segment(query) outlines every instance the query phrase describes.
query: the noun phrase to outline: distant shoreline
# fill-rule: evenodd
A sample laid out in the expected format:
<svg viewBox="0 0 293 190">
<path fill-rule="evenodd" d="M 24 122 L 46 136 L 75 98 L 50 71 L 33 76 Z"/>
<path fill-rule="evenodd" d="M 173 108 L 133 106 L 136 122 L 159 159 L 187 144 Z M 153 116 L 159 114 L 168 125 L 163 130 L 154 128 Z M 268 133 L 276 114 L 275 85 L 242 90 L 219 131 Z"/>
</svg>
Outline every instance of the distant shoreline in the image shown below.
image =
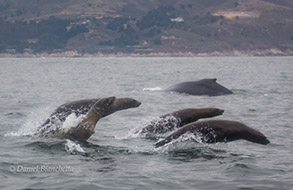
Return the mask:
<svg viewBox="0 0 293 190">
<path fill-rule="evenodd" d="M 228 52 L 218 52 L 218 51 L 206 53 L 179 52 L 172 52 L 168 53 L 164 52 L 137 53 L 124 53 L 120 52 L 116 53 L 97 53 L 91 54 L 85 53 L 83 54 L 76 51 L 67 51 L 55 53 L 40 53 L 36 54 L 32 53 L 0 53 L 0 58 L 11 57 L 17 57 L 21 58 L 26 57 L 30 58 L 53 57 L 237 57 L 246 56 L 250 57 L 267 56 L 293 56 L 293 51 L 290 50 L 285 52 L 277 49 L 267 49 L 269 50 L 257 51 L 240 51 L 236 50 Z"/>
</svg>

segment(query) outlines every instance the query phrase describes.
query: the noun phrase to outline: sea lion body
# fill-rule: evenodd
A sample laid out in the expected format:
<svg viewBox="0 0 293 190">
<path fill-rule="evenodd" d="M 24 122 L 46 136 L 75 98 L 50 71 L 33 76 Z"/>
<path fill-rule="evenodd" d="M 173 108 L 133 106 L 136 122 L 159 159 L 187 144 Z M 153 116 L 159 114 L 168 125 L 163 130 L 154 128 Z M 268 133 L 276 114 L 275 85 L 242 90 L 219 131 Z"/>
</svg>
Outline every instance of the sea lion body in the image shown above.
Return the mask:
<svg viewBox="0 0 293 190">
<path fill-rule="evenodd" d="M 197 81 L 193 81 L 183 82 L 172 86 L 166 89 L 166 91 L 170 91 L 175 92 L 188 94 L 193 95 L 200 95 L 217 96 L 224 95 L 233 94 L 233 92 L 221 85 L 216 82 L 217 79 L 204 79 Z"/>
<path fill-rule="evenodd" d="M 200 121 L 191 123 L 184 126 L 173 133 L 167 137 L 163 140 L 155 144 L 156 148 L 162 146 L 170 142 L 174 139 L 178 139 L 180 136 L 189 132 L 201 138 L 201 141 L 205 143 L 228 142 L 237 140 L 242 139 L 252 142 L 266 145 L 271 142 L 260 132 L 247 126 L 244 124 L 236 121 L 224 120 L 207 120 L 205 121 Z"/>
<path fill-rule="evenodd" d="M 98 98 L 96 99 L 86 99 L 74 101 L 63 104 L 56 109 L 50 116 L 42 125 L 43 126 L 49 123 L 50 123 L 50 119 L 57 119 L 62 122 L 65 121 L 66 117 L 73 113 L 78 117 L 79 116 L 87 113 L 94 104 L 99 100 L 101 100 Z M 137 107 L 142 103 L 132 98 L 116 98 L 115 100 L 109 109 L 104 113 L 103 117 L 105 117 L 117 111 Z"/>
<path fill-rule="evenodd" d="M 139 131 L 139 133 L 144 135 L 146 137 L 152 137 L 157 135 L 158 134 L 164 134 L 179 128 L 187 124 L 198 120 L 199 119 L 204 118 L 208 118 L 220 115 L 224 114 L 222 113 L 225 111 L 217 108 L 204 108 L 200 109 L 190 108 L 186 108 L 188 109 L 183 109 L 179 110 L 160 116 L 159 119 L 151 121 L 148 125 Z"/>
<path fill-rule="evenodd" d="M 39 133 L 41 133 L 52 126 L 53 125 L 57 125 L 64 122 L 68 116 L 74 113 L 76 117 L 78 117 L 82 115 L 85 115 L 91 108 L 99 99 L 82 99 L 84 100 L 79 100 L 70 102 L 63 104 L 56 109 L 50 116 L 40 127 L 38 130 Z M 108 109 L 104 112 L 102 117 L 105 117 L 117 111 L 136 107 L 140 106 L 141 102 L 131 98 L 115 98 L 114 102 L 110 105 Z"/>
<path fill-rule="evenodd" d="M 56 131 L 50 133 L 45 136 L 47 137 L 62 138 L 66 138 L 76 140 L 83 141 L 88 139 L 95 131 L 94 130 L 97 122 L 102 118 L 105 113 L 114 102 L 115 101 L 115 97 L 111 97 L 107 98 L 103 98 L 98 100 L 91 108 L 86 115 L 84 119 L 75 126 L 73 126 L 69 129 L 67 130 L 62 128 Z"/>
<path fill-rule="evenodd" d="M 37 130 L 36 135 L 61 138 L 70 138 L 80 140 L 86 140 L 94 131 L 94 127 L 99 119 L 107 116 L 117 111 L 132 108 L 137 107 L 142 103 L 132 98 L 122 98 L 108 97 L 110 98 L 90 99 L 80 100 L 67 103 L 60 106 L 53 112 L 50 116 Z M 82 115 L 86 114 L 85 118 L 76 126 L 73 126 L 68 132 L 63 130 L 55 130 L 56 126 L 60 124 L 62 128 L 62 124 L 70 114 L 74 114 L 78 117 Z M 87 125 L 90 126 L 92 127 L 87 127 Z"/>
</svg>

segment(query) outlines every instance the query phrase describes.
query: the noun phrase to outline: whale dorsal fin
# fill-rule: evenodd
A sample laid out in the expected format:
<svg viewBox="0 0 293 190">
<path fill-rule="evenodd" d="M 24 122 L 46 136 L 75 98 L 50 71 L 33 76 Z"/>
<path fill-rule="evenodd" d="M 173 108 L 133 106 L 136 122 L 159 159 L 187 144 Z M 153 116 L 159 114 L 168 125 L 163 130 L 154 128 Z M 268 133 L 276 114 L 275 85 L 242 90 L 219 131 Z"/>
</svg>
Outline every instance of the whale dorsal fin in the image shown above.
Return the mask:
<svg viewBox="0 0 293 190">
<path fill-rule="evenodd" d="M 216 82 L 217 80 L 217 78 L 210 78 L 212 79 L 206 78 L 208 79 L 203 79 L 200 81 L 212 82 Z"/>
</svg>

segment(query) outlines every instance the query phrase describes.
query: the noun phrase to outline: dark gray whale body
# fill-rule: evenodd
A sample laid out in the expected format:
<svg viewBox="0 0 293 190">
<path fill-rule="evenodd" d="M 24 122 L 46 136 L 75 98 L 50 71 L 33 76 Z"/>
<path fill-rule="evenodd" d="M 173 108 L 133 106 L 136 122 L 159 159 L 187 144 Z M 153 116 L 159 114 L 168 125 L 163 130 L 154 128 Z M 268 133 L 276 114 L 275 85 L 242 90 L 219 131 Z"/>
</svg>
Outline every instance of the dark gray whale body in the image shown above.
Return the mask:
<svg viewBox="0 0 293 190">
<path fill-rule="evenodd" d="M 247 140 L 251 142 L 265 145 L 271 143 L 262 133 L 243 124 L 239 122 L 226 120 L 208 120 L 204 121 L 194 122 L 184 126 L 173 133 L 167 137 L 163 140 L 156 143 L 154 147 L 159 147 L 164 145 L 170 142 L 174 139 L 178 139 L 182 135 L 188 133 L 192 133 L 201 139 L 201 142 L 208 143 L 224 142 L 228 142 L 237 140 L 242 139 Z"/>
<path fill-rule="evenodd" d="M 225 111 L 217 108 L 203 108 L 199 109 L 191 108 L 186 108 L 188 109 L 183 109 L 179 110 L 160 116 L 159 119 L 151 121 L 146 127 L 142 128 L 139 132 L 139 134 L 143 135 L 146 137 L 152 138 L 158 134 L 163 134 L 172 131 L 181 127 L 187 124 L 198 120 L 199 119 L 204 118 L 208 118 L 220 115 L 224 114 L 222 113 Z"/>
<path fill-rule="evenodd" d="M 165 90 L 167 91 L 171 91 L 180 93 L 184 93 L 192 95 L 200 95 L 217 96 L 224 95 L 233 94 L 233 92 L 221 85 L 216 82 L 217 79 L 201 79 L 203 80 L 195 81 L 190 81 L 177 84 L 170 87 Z"/>
</svg>

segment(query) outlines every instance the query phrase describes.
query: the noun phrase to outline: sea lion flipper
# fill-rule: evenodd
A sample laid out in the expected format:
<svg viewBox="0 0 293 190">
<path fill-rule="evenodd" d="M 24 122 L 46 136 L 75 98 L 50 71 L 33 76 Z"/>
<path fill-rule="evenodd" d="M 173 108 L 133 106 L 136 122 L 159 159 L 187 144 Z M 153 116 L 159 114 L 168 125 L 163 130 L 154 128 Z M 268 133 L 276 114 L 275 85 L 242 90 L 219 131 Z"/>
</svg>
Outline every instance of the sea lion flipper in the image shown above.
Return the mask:
<svg viewBox="0 0 293 190">
<path fill-rule="evenodd" d="M 114 97 L 103 98 L 98 100 L 90 109 L 84 118 L 75 126 L 67 130 L 63 129 L 58 130 L 46 135 L 46 136 L 51 137 L 62 138 L 66 138 L 74 140 L 84 141 L 88 139 L 94 132 L 95 126 L 99 119 L 103 117 L 103 115 L 109 108 L 114 102 L 116 98 L 113 96 Z"/>
<path fill-rule="evenodd" d="M 75 127 L 70 128 L 66 134 L 65 133 L 65 137 L 72 139 L 75 139 L 81 141 L 87 140 L 89 137 L 95 133 L 95 127 L 100 118 L 102 118 L 104 114 L 108 109 L 110 105 L 114 103 L 116 97 L 112 96 L 114 97 L 103 98 L 99 100 L 94 104 L 86 115 L 84 119 Z"/>
</svg>

